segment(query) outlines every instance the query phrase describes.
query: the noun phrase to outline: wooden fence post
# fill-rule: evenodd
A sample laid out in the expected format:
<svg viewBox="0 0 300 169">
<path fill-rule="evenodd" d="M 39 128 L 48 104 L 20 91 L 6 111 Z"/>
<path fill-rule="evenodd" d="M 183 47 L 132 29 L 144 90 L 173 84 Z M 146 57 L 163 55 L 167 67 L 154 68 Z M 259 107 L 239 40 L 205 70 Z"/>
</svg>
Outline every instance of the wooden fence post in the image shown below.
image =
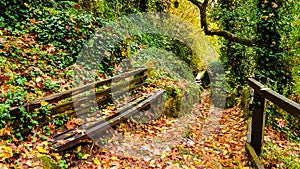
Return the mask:
<svg viewBox="0 0 300 169">
<path fill-rule="evenodd" d="M 261 150 L 262 145 L 264 136 L 264 129 L 266 117 L 266 111 L 265 113 L 266 103 L 266 99 L 261 95 L 257 92 L 255 90 L 254 97 L 254 113 L 252 117 L 252 121 L 251 140 L 251 145 L 254 149 L 257 155 L 260 156 Z"/>
</svg>

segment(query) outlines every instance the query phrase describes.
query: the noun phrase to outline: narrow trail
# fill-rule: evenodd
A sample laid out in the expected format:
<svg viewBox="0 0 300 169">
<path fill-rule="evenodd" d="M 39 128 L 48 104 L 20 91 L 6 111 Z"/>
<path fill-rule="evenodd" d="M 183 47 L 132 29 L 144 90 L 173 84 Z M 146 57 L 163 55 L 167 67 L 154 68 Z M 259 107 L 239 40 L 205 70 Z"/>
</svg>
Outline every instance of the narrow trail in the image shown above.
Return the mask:
<svg viewBox="0 0 300 169">
<path fill-rule="evenodd" d="M 223 110 L 220 114 L 219 120 L 209 119 L 208 118 L 212 112 L 209 91 L 204 91 L 201 96 L 201 104 L 194 105 L 193 112 L 188 115 L 185 115 L 179 118 L 172 118 L 162 117 L 150 123 L 142 124 L 138 124 L 134 122 L 127 122 L 120 125 L 113 131 L 113 136 L 107 140 L 108 144 L 99 147 L 89 144 L 82 148 L 82 153 L 91 155 L 85 160 L 76 160 L 71 157 L 67 160 L 71 163 L 71 168 L 165 168 L 169 169 L 184 168 L 250 168 L 245 148 L 247 128 L 242 116 L 242 111 L 237 107 Z"/>
</svg>

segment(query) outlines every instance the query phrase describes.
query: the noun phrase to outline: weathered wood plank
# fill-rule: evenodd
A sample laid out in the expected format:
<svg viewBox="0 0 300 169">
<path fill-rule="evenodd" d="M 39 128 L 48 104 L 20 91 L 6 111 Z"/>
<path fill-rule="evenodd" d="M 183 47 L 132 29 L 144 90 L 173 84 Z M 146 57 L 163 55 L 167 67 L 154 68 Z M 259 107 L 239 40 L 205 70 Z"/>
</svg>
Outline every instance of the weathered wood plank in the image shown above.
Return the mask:
<svg viewBox="0 0 300 169">
<path fill-rule="evenodd" d="M 126 83 L 117 84 L 110 87 L 94 93 L 88 95 L 83 98 L 73 99 L 73 100 L 63 104 L 57 106 L 50 109 L 50 111 L 53 113 L 50 115 L 53 115 L 61 113 L 67 110 L 74 110 L 74 104 L 80 105 L 86 103 L 95 98 L 97 100 L 110 94 L 112 89 L 114 90 L 119 89 L 121 89 L 117 92 L 113 93 L 115 97 L 124 94 L 128 91 L 132 91 L 134 89 L 141 87 L 141 85 L 139 85 L 136 87 L 131 87 L 128 89 L 125 88 L 125 87 L 133 85 L 136 83 L 144 81 L 146 78 L 146 76 L 142 76 L 136 78 L 131 81 L 130 80 L 130 84 Z"/>
<path fill-rule="evenodd" d="M 270 101 L 281 107 L 283 109 L 292 115 L 300 119 L 300 104 L 297 103 L 281 95 L 274 91 L 269 88 L 265 87 L 264 85 L 252 78 L 249 78 L 248 80 L 248 84 L 258 93 L 269 100 Z"/>
<path fill-rule="evenodd" d="M 138 74 L 140 74 L 146 71 L 148 69 L 146 68 L 141 68 L 136 70 L 122 74 L 103 80 L 88 84 L 85 85 L 77 88 L 48 96 L 44 97 L 28 103 L 24 104 L 25 105 L 10 108 L 10 114 L 13 116 L 17 116 L 20 112 L 19 107 L 24 107 L 27 112 L 29 112 L 35 109 L 35 108 L 39 108 L 41 105 L 40 106 L 41 101 L 45 101 L 49 103 L 53 103 L 73 96 L 81 93 L 84 91 L 86 91 L 102 85 L 105 85 L 111 83 L 112 81 L 116 82 L 125 78 Z"/>
<path fill-rule="evenodd" d="M 73 106 L 69 109 L 67 109 L 60 113 L 56 112 L 51 109 L 51 111 L 53 111 L 52 117 L 51 117 L 40 124 L 40 126 L 43 126 L 47 124 L 53 120 L 54 119 L 60 117 L 58 116 L 66 115 L 70 116 L 75 114 L 76 112 L 77 117 L 80 117 L 90 111 L 90 107 L 88 106 L 84 106 L 81 108 L 76 109 L 76 111 L 75 112 L 73 105 L 73 101 L 72 104 L 69 105 Z M 123 88 L 122 90 L 115 93 L 114 92 L 114 97 L 118 97 L 127 93 L 127 92 L 131 92 L 136 90 L 140 88 L 146 84 L 147 83 L 142 83 L 137 85 L 136 85 L 129 88 L 128 90 Z M 102 105 L 107 103 L 112 102 L 112 96 L 101 98 L 97 97 L 97 93 L 96 92 L 96 97 L 97 101 L 95 102 L 99 105 Z M 85 101 L 89 101 L 88 99 L 84 99 Z M 81 99 L 80 101 L 82 101 Z M 65 132 L 64 130 L 63 132 Z M 54 137 L 56 137 L 55 135 Z M 109 91 L 110 93 L 110 90 Z"/>
<path fill-rule="evenodd" d="M 263 92 L 263 96 L 267 98 L 267 99 L 271 101 L 292 115 L 300 119 L 300 104 L 297 103 L 275 92 L 268 88 L 267 88 L 260 90 Z"/>
<path fill-rule="evenodd" d="M 148 77 L 145 75 L 143 76 L 136 76 L 132 81 L 118 84 L 114 84 L 113 86 L 106 89 L 104 89 L 93 94 L 90 94 L 82 98 L 75 99 L 49 109 L 50 112 L 51 110 L 51 116 L 41 121 L 41 119 L 37 117 L 33 119 L 40 122 L 39 126 L 43 126 L 47 124 L 52 120 L 62 115 L 71 115 L 76 113 L 78 117 L 79 116 L 84 114 L 90 110 L 90 106 L 82 106 L 82 108 L 77 108 L 75 113 L 74 106 L 74 104 L 81 105 L 85 104 L 88 105 L 92 105 L 91 100 L 97 99 L 96 103 L 99 105 L 102 105 L 108 102 L 112 99 L 111 92 L 112 88 L 117 91 L 113 93 L 113 97 L 117 98 L 118 97 L 127 93 L 127 92 L 131 92 L 138 89 L 145 85 L 144 80 Z M 25 129 L 22 133 L 26 133 L 30 131 L 29 129 Z M 110 97 L 107 97 L 103 99 L 100 98 L 110 95 Z M 14 124 L 19 126 L 20 121 Z M 61 114 L 59 116 L 55 116 L 59 114 Z M 126 87 L 129 86 L 129 89 Z M 119 90 L 116 89 L 121 89 Z"/>
<path fill-rule="evenodd" d="M 255 91 L 254 96 L 254 112 L 252 117 L 252 121 L 251 138 L 251 145 L 254 149 L 257 155 L 259 156 L 261 152 L 261 148 L 263 143 L 264 137 L 264 131 L 266 116 L 265 107 L 266 109 L 266 99 Z"/>
<path fill-rule="evenodd" d="M 300 119 L 300 105 L 289 99 L 266 87 L 262 84 L 256 80 L 252 78 L 248 78 L 248 84 L 253 88 L 255 92 L 254 97 L 254 113 L 252 117 L 251 132 L 251 143 L 247 143 L 246 147 L 249 151 L 249 155 L 254 158 L 255 164 L 256 164 L 256 168 L 260 168 L 263 167 L 260 162 L 257 162 L 257 158 L 259 160 L 258 156 L 260 155 L 263 142 L 264 132 L 264 128 L 266 117 L 265 109 L 266 105 L 266 99 L 274 103 L 290 114 Z M 262 80 L 266 81 L 266 77 Z"/>
<path fill-rule="evenodd" d="M 120 114 L 130 109 L 138 104 L 144 100 L 146 98 L 140 99 L 142 98 L 135 98 L 135 100 L 134 100 L 120 108 L 119 108 L 118 112 L 113 115 L 106 118 L 97 119 L 97 123 L 96 121 L 94 124 L 84 127 L 81 126 L 83 125 L 78 126 L 78 128 L 85 128 L 83 129 L 87 130 L 102 123 L 106 121 L 109 121 Z M 74 136 L 76 133 L 76 129 L 71 129 L 73 130 L 65 130 L 61 133 L 57 134 L 58 135 L 53 136 L 54 140 L 59 140 L 64 139 L 68 137 Z"/>
<path fill-rule="evenodd" d="M 161 97 L 164 92 L 165 91 L 161 90 L 157 92 L 156 91 L 155 95 L 151 96 L 137 105 L 137 106 L 131 108 L 123 113 L 122 113 L 108 121 L 106 121 L 102 123 L 87 130 L 85 134 L 81 135 L 77 135 L 73 140 L 73 138 L 66 141 L 69 141 L 65 143 L 65 144 L 54 147 L 58 151 L 62 151 L 74 146 L 81 142 L 83 140 L 89 138 L 89 137 L 102 132 L 115 125 L 121 122 L 132 115 L 138 112 L 149 105 L 158 98 Z"/>
<path fill-rule="evenodd" d="M 261 89 L 265 88 L 265 86 L 256 80 L 252 78 L 249 78 L 247 82 L 248 82 L 249 86 L 253 88 L 258 94 L 262 95 Z"/>
<path fill-rule="evenodd" d="M 258 169 L 264 169 L 264 167 L 261 161 L 255 152 L 255 151 L 252 146 L 248 143 L 247 142 L 245 147 L 250 159 L 253 164 L 252 166 L 253 166 Z"/>
</svg>

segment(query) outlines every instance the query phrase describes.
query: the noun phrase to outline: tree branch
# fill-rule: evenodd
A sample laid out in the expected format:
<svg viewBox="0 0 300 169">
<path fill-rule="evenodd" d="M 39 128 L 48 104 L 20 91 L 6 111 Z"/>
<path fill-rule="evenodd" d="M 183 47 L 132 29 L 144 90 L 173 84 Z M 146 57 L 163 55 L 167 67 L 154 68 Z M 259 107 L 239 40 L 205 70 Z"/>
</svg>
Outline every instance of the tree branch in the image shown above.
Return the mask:
<svg viewBox="0 0 300 169">
<path fill-rule="evenodd" d="M 232 42 L 234 42 L 248 46 L 252 46 L 256 45 L 256 40 L 252 39 L 247 39 L 239 37 L 236 35 L 224 30 L 213 30 L 208 27 L 207 20 L 207 11 L 208 1 L 210 0 L 205 0 L 202 2 L 201 2 L 198 0 L 187 0 L 199 8 L 200 12 L 200 18 L 201 28 L 205 29 L 204 30 L 204 33 L 207 35 L 213 36 L 214 35 L 222 37 Z"/>
</svg>

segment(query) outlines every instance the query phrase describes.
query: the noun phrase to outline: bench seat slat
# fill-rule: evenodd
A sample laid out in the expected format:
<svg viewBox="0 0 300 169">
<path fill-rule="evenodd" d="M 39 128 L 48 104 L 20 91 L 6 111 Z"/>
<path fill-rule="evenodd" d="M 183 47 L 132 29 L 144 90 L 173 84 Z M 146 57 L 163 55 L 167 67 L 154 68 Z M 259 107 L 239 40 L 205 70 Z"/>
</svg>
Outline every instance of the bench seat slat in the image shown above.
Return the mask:
<svg viewBox="0 0 300 169">
<path fill-rule="evenodd" d="M 100 133 L 117 124 L 121 122 L 127 118 L 145 108 L 151 104 L 153 102 L 163 95 L 164 91 L 163 90 L 159 90 L 158 92 L 144 100 L 136 106 L 135 106 L 124 112 L 120 114 L 108 121 L 103 122 L 98 125 L 94 126 L 89 129 L 85 131 L 85 134 L 77 135 L 71 138 L 67 138 L 67 140 L 65 140 L 65 143 L 61 145 L 57 145 L 53 148 L 57 149 L 57 151 L 62 151 L 74 146 L 88 138 L 95 135 Z M 60 140 L 56 140 L 56 143 L 60 142 L 58 141 Z"/>
<path fill-rule="evenodd" d="M 126 111 L 135 106 L 144 100 L 146 98 L 138 97 L 131 101 L 130 103 L 123 105 L 123 107 L 116 108 L 118 109 L 118 112 L 113 115 L 106 118 L 95 119 L 94 121 L 98 120 L 94 124 L 84 127 L 81 125 L 77 127 L 79 128 L 83 128 L 88 129 L 94 126 L 99 125 L 99 124 L 105 122 L 103 121 L 108 121 L 120 114 Z M 76 134 L 76 130 L 75 128 L 71 130 L 65 130 L 61 133 L 57 134 L 58 135 L 53 136 L 54 140 L 66 139 L 67 138 Z M 83 123 L 84 123 L 88 123 L 84 121 Z M 93 112 L 96 113 L 98 112 Z M 85 124 L 87 125 L 89 124 Z"/>
</svg>

